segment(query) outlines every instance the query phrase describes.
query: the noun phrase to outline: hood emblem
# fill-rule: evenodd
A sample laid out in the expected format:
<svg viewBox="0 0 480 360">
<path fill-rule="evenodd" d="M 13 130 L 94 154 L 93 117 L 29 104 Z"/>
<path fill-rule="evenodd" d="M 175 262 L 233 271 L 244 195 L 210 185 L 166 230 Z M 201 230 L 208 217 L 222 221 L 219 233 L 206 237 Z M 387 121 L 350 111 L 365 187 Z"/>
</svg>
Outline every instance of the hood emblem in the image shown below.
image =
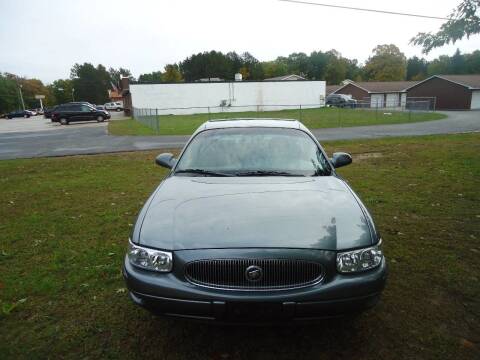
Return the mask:
<svg viewBox="0 0 480 360">
<path fill-rule="evenodd" d="M 260 281 L 263 277 L 263 270 L 261 267 L 254 265 L 253 265 L 246 268 L 245 275 L 246 279 L 251 282 L 255 282 Z"/>
</svg>

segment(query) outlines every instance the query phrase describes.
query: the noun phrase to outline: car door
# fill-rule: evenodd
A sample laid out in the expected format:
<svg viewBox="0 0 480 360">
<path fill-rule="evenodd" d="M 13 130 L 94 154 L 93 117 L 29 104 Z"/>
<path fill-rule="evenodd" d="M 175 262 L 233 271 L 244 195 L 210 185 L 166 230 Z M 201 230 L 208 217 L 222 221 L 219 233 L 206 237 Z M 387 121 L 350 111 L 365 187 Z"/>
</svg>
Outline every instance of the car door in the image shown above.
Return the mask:
<svg viewBox="0 0 480 360">
<path fill-rule="evenodd" d="M 82 111 L 82 105 L 78 104 L 72 104 L 68 105 L 68 113 L 69 121 L 82 121 L 84 116 L 84 114 Z"/>
<path fill-rule="evenodd" d="M 84 104 L 82 105 L 81 106 L 81 117 L 83 121 L 91 120 L 95 119 L 96 115 L 96 110 L 89 106 Z"/>
</svg>

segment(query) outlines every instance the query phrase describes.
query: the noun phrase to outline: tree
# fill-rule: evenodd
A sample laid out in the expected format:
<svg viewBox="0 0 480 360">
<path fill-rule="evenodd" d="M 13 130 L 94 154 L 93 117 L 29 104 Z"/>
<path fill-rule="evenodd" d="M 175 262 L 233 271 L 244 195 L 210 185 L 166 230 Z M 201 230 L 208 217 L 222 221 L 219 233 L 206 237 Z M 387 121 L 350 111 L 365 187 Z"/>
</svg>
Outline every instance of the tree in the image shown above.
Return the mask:
<svg viewBox="0 0 480 360">
<path fill-rule="evenodd" d="M 245 79 L 256 80 L 263 80 L 264 78 L 263 68 L 259 61 L 253 56 L 248 52 L 244 52 L 241 56 L 243 66 L 241 67 L 246 69 L 243 74 L 241 70 L 241 72 Z"/>
<path fill-rule="evenodd" d="M 412 57 L 407 60 L 406 79 L 409 80 L 422 80 L 426 78 L 427 74 L 427 61 L 423 58 L 421 59 L 416 56 Z"/>
<path fill-rule="evenodd" d="M 74 97 L 76 101 L 87 101 L 96 104 L 102 104 L 108 101 L 108 90 L 111 86 L 110 81 L 110 75 L 104 66 L 100 64 L 95 67 L 89 63 L 85 63 L 83 64 L 75 64 L 71 70 L 71 78 L 73 82 Z"/>
<path fill-rule="evenodd" d="M 309 59 L 309 63 L 307 71 L 307 77 L 311 79 L 321 80 L 325 79 L 326 70 L 329 60 L 330 60 L 328 54 L 321 51 L 315 51 L 310 54 Z"/>
<path fill-rule="evenodd" d="M 162 78 L 163 74 L 161 71 L 153 71 L 155 72 L 145 74 L 141 74 L 138 79 L 139 82 L 153 83 L 157 83 L 162 82 Z"/>
<path fill-rule="evenodd" d="M 342 58 L 336 55 L 330 57 L 328 64 L 326 68 L 325 77 L 327 84 L 334 84 L 332 85 L 338 84 L 342 81 L 346 79 L 347 69 L 347 62 Z"/>
<path fill-rule="evenodd" d="M 35 95 L 45 95 L 47 103 L 50 99 L 47 98 L 48 92 L 42 81 L 37 79 L 17 78 L 19 85 L 21 85 L 24 102 L 26 108 L 36 108 L 40 107 L 39 99 L 35 99 Z"/>
<path fill-rule="evenodd" d="M 369 80 L 382 81 L 393 81 L 404 80 L 406 75 L 406 56 L 401 52 L 397 46 L 391 44 L 389 45 L 378 45 L 373 51 L 373 55 L 367 61 L 364 68 L 365 75 Z"/>
<path fill-rule="evenodd" d="M 164 73 L 162 74 L 161 78 L 163 82 L 182 82 L 183 80 L 182 75 L 179 70 L 179 68 L 177 64 L 168 64 L 170 65 L 166 65 L 164 69 Z"/>
<path fill-rule="evenodd" d="M 285 60 L 287 65 L 289 74 L 296 74 L 302 76 L 307 76 L 307 74 L 309 69 L 310 59 L 305 53 L 301 52 L 299 53 L 293 53 L 288 56 Z"/>
<path fill-rule="evenodd" d="M 449 72 L 447 73 L 452 74 L 465 74 L 466 72 L 465 59 L 464 55 L 461 54 L 459 49 L 457 49 L 455 53 L 451 58 Z"/>
<path fill-rule="evenodd" d="M 266 62 L 262 62 L 261 64 L 263 72 L 265 78 L 270 78 L 282 76 L 288 74 L 288 68 L 286 64 L 281 62 L 275 61 L 270 61 Z"/>
<path fill-rule="evenodd" d="M 422 52 L 428 54 L 432 49 L 440 47 L 446 44 L 453 43 L 465 37 L 468 39 L 471 35 L 480 33 L 480 18 L 477 12 L 480 7 L 480 0 L 463 0 L 451 14 L 448 21 L 441 26 L 439 31 L 435 33 L 426 33 L 422 32 L 413 37 L 410 42 L 416 45 L 422 46 Z"/>
<path fill-rule="evenodd" d="M 70 79 L 58 79 L 48 86 L 49 92 L 53 95 L 56 104 L 60 104 L 65 103 L 72 101 L 72 97 L 73 81 Z"/>
<path fill-rule="evenodd" d="M 129 70 L 125 68 L 120 67 L 118 70 L 111 67 L 110 67 L 108 71 L 110 78 L 110 80 L 112 87 L 121 88 L 121 78 L 124 77 L 128 77 L 131 81 L 135 81 L 135 78 L 134 78 Z"/>
<path fill-rule="evenodd" d="M 21 102 L 19 96 L 19 87 L 15 79 L 15 75 L 5 73 L 5 74 L 0 73 L 0 114 L 8 112 L 21 108 Z"/>
<path fill-rule="evenodd" d="M 451 59 L 450 57 L 446 55 L 442 55 L 427 64 L 427 72 L 428 76 L 436 75 L 441 74 L 448 74 L 449 72 L 450 67 Z"/>
<path fill-rule="evenodd" d="M 471 74 L 476 74 L 480 73 L 480 50 L 477 50 L 470 54 L 465 54 L 465 63 L 466 73 Z"/>
</svg>

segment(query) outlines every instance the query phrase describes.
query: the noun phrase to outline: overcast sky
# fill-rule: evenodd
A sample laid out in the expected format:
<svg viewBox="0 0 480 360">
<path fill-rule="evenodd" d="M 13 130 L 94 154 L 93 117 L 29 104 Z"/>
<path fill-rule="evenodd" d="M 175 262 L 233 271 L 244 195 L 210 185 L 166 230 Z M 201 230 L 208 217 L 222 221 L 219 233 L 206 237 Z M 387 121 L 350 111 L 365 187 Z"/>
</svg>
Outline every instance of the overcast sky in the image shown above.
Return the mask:
<svg viewBox="0 0 480 360">
<path fill-rule="evenodd" d="M 377 44 L 394 43 L 409 57 L 415 55 L 421 56 L 420 48 L 409 45 L 409 39 L 418 32 L 435 31 L 443 21 L 293 4 L 271 0 L 46 0 L 0 0 L 0 72 L 9 72 L 24 76 L 38 78 L 48 83 L 56 79 L 68 77 L 73 64 L 86 62 L 129 68 L 136 77 L 142 73 L 163 69 L 164 64 L 180 61 L 191 54 L 209 50 L 249 52 L 261 61 L 272 60 L 281 55 L 285 56 L 293 52 L 326 51 L 335 47 L 343 56 L 364 62 Z M 446 17 L 461 0 L 409 0 L 395 1 L 373 0 L 318 0 L 319 2 Z M 480 35 L 476 36 L 433 51 L 427 58 L 431 59 L 441 54 L 453 54 L 457 46 L 463 53 L 480 49 Z"/>
</svg>

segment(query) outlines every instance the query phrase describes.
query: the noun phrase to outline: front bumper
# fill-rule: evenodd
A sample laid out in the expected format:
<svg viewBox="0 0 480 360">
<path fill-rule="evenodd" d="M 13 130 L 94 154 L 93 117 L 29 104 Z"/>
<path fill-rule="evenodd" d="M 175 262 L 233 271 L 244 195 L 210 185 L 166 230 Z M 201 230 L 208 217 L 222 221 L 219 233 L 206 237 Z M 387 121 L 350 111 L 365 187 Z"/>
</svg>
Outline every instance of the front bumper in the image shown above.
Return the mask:
<svg viewBox="0 0 480 360">
<path fill-rule="evenodd" d="M 172 273 L 164 274 L 142 270 L 132 266 L 127 258 L 125 258 L 123 273 L 132 301 L 136 304 L 156 314 L 200 320 L 230 323 L 252 323 L 267 322 L 304 321 L 336 317 L 353 313 L 357 313 L 372 307 L 378 302 L 386 281 L 387 273 L 385 258 L 379 267 L 365 273 L 342 275 L 330 268 L 326 270 L 330 273 L 321 283 L 303 288 L 287 290 L 255 291 L 225 290 L 208 288 L 192 284 L 185 280 L 178 266 Z M 323 257 L 334 258 L 325 252 L 321 252 Z"/>
</svg>

